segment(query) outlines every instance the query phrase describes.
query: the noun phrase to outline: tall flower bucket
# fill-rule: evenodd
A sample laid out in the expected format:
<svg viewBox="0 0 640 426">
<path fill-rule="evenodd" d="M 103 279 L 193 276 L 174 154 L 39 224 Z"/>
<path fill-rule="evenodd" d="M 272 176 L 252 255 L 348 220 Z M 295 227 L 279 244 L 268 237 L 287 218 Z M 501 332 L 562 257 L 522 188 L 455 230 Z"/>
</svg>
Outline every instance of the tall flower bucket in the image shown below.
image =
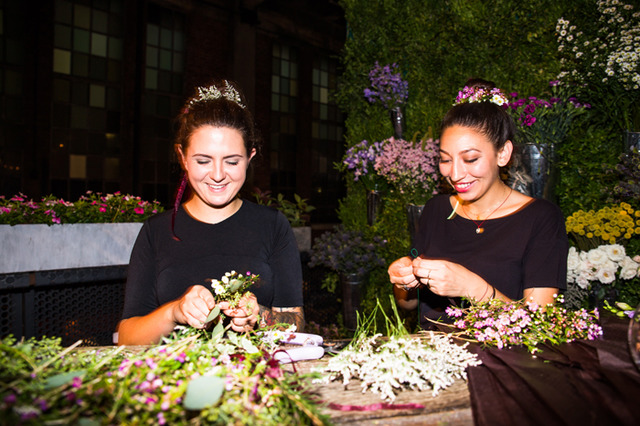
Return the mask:
<svg viewBox="0 0 640 426">
<path fill-rule="evenodd" d="M 420 218 L 422 214 L 424 206 L 420 205 L 410 204 L 407 207 L 407 212 L 408 230 L 410 235 L 412 248 L 414 246 L 415 238 L 417 234 L 419 223 Z"/>
<path fill-rule="evenodd" d="M 340 280 L 342 288 L 342 296 L 344 327 L 353 332 L 357 327 L 357 312 L 360 306 L 362 287 L 366 280 L 366 276 L 355 273 L 340 273 Z"/>
<path fill-rule="evenodd" d="M 375 223 L 376 219 L 380 212 L 381 206 L 382 195 L 381 191 L 377 190 L 367 190 L 366 198 L 367 208 L 367 221 L 370 227 Z"/>
<path fill-rule="evenodd" d="M 397 106 L 390 109 L 389 108 L 389 112 L 393 128 L 394 137 L 397 139 L 402 139 L 405 123 L 403 112 L 401 106 Z"/>
<path fill-rule="evenodd" d="M 521 146 L 521 153 L 519 161 L 520 166 L 510 172 L 517 179 L 510 186 L 534 198 L 543 198 L 553 202 L 556 202 L 555 187 L 557 174 L 555 164 L 555 148 L 553 144 L 525 144 Z"/>
</svg>

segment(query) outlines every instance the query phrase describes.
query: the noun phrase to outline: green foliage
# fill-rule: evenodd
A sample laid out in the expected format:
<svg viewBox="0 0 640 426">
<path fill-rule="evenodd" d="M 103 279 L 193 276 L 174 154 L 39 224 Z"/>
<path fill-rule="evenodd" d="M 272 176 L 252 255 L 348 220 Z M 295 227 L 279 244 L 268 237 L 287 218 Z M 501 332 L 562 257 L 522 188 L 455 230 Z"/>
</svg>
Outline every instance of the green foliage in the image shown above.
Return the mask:
<svg viewBox="0 0 640 426">
<path fill-rule="evenodd" d="M 316 209 L 315 207 L 308 204 L 308 200 L 301 197 L 297 194 L 294 194 L 294 199 L 293 201 L 285 199 L 284 195 L 280 193 L 275 197 L 272 196 L 270 191 L 262 191 L 258 188 L 256 188 L 252 194 L 258 204 L 274 207 L 283 213 L 292 227 L 301 227 L 306 225 L 310 219 L 309 213 Z"/>
</svg>

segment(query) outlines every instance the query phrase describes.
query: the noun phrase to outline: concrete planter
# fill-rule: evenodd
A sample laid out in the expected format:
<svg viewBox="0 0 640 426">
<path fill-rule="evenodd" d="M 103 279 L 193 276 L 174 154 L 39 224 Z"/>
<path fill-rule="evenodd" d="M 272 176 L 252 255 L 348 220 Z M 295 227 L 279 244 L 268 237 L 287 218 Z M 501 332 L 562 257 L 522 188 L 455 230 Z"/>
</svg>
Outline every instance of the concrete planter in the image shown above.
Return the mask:
<svg viewBox="0 0 640 426">
<path fill-rule="evenodd" d="M 299 251 L 303 252 L 304 251 L 311 251 L 311 226 L 306 226 L 304 227 L 294 227 L 292 228 L 297 244 Z"/>
<path fill-rule="evenodd" d="M 25 272 L 121 265 L 128 265 L 132 247 L 143 223 L 93 223 L 91 224 L 37 225 L 0 225 L 0 273 L 4 274 Z"/>
</svg>

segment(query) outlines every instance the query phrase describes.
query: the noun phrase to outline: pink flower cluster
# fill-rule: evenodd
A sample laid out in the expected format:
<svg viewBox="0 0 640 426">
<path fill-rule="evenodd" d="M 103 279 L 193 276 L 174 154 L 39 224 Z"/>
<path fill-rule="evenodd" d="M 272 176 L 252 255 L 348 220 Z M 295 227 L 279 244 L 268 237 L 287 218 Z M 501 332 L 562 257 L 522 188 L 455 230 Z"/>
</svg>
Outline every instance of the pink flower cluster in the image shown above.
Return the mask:
<svg viewBox="0 0 640 426">
<path fill-rule="evenodd" d="M 430 138 L 423 141 L 413 142 L 401 139 L 392 138 L 383 141 L 380 152 L 375 159 L 374 168 L 377 174 L 385 178 L 388 183 L 412 202 L 419 204 L 423 204 L 428 196 L 435 193 L 439 177 L 438 170 L 438 163 L 439 153 L 436 141 Z"/>
</svg>

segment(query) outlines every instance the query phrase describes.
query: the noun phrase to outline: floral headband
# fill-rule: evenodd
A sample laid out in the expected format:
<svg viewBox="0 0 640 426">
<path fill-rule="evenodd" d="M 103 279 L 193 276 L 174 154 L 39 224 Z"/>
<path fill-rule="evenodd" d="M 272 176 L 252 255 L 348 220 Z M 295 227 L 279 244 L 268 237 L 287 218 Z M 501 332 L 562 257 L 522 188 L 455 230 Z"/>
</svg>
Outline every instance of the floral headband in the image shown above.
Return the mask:
<svg viewBox="0 0 640 426">
<path fill-rule="evenodd" d="M 491 102 L 499 106 L 501 106 L 509 102 L 507 97 L 497 88 L 489 89 L 482 87 L 465 86 L 462 90 L 458 92 L 454 105 L 458 105 L 464 103 Z"/>
<path fill-rule="evenodd" d="M 245 105 L 243 104 L 239 92 L 226 80 L 224 80 L 225 84 L 225 88 L 222 92 L 214 85 L 207 87 L 197 87 L 198 95 L 191 99 L 188 106 L 191 106 L 197 103 L 205 101 L 223 98 L 235 103 L 239 106 L 244 109 Z"/>
</svg>

